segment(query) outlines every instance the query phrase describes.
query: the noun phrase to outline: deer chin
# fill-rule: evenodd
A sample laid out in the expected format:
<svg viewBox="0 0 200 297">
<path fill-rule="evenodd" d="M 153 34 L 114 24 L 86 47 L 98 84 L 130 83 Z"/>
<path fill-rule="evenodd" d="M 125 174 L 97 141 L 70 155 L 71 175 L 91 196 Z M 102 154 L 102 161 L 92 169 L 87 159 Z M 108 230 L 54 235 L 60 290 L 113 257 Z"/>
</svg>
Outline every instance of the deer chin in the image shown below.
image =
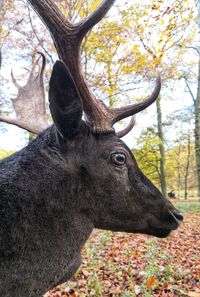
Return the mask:
<svg viewBox="0 0 200 297">
<path fill-rule="evenodd" d="M 151 225 L 146 229 L 144 233 L 146 234 L 155 236 L 161 238 L 167 237 L 172 231 L 178 229 L 178 228 L 180 224 L 181 223 L 179 223 L 175 221 L 171 225 L 167 224 L 167 226 L 158 227 Z"/>
<path fill-rule="evenodd" d="M 150 216 L 146 222 L 147 223 L 147 227 L 145 228 L 143 233 L 154 236 L 162 238 L 166 237 L 174 230 L 178 229 L 183 220 L 183 216 L 174 208 L 172 208 L 162 215 L 162 219 L 154 214 L 155 215 L 150 215 Z"/>
<path fill-rule="evenodd" d="M 149 224 L 148 226 L 144 231 L 145 234 L 154 236 L 160 238 L 164 238 L 170 235 L 170 233 L 178 228 L 180 224 L 179 224 L 175 222 L 171 223 L 165 223 L 155 224 Z"/>
<path fill-rule="evenodd" d="M 126 229 L 122 228 L 116 228 L 112 229 L 112 231 L 117 232 L 124 232 L 129 233 L 142 234 L 154 236 L 160 238 L 164 238 L 168 236 L 172 231 L 176 229 L 177 228 L 161 228 L 151 227 L 147 227 L 147 228 L 139 230 L 137 230 L 129 228 Z M 102 228 L 108 230 L 110 229 L 104 228 Z"/>
<path fill-rule="evenodd" d="M 162 228 L 154 228 L 152 227 L 150 228 L 146 231 L 144 232 L 145 234 L 155 236 L 159 238 L 164 238 L 168 236 L 174 229 Z"/>
</svg>

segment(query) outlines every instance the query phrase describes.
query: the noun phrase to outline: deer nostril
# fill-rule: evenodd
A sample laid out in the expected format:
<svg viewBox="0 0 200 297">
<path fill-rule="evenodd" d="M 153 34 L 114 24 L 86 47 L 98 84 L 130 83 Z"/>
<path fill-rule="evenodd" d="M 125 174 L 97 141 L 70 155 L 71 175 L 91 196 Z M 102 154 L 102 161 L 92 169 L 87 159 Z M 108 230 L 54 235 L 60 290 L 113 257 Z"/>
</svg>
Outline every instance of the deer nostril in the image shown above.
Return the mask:
<svg viewBox="0 0 200 297">
<path fill-rule="evenodd" d="M 183 217 L 177 210 L 173 209 L 174 210 L 169 210 L 170 213 L 176 222 L 180 225 L 182 223 L 183 219 Z"/>
</svg>

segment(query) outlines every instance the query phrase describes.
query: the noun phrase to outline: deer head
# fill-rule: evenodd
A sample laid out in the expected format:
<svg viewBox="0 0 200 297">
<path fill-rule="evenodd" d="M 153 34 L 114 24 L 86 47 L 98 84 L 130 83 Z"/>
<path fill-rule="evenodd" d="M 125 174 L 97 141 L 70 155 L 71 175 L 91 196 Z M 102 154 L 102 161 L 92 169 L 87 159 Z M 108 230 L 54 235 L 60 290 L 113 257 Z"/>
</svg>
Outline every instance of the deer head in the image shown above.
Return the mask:
<svg viewBox="0 0 200 297">
<path fill-rule="evenodd" d="M 68 68 L 66 68 L 61 62 L 57 62 L 54 68 L 50 84 L 50 108 L 58 133 L 64 138 L 68 135 L 77 132 L 81 126 L 82 120 L 76 122 L 73 112 L 70 117 L 70 121 L 78 125 L 72 129 L 68 130 L 67 127 L 69 123 L 69 112 L 73 108 L 65 106 L 67 100 L 64 95 L 67 89 L 62 93 L 65 82 L 67 86 L 67 76 L 72 79 L 74 87 L 77 91 L 78 102 L 74 102 L 72 106 L 76 106 L 75 114 L 79 113 L 79 119 L 81 119 L 83 110 L 85 115 L 85 124 L 90 130 L 91 135 L 99 139 L 114 136 L 121 137 L 128 133 L 134 125 L 134 116 L 131 120 L 130 123 L 124 130 L 117 133 L 114 132 L 113 125 L 120 120 L 133 115 L 145 109 L 155 101 L 159 94 L 161 86 L 161 81 L 159 73 L 157 72 L 156 84 L 154 90 L 150 96 L 143 102 L 117 108 L 108 108 L 102 101 L 95 98 L 89 89 L 82 73 L 80 62 L 80 48 L 82 40 L 91 29 L 96 24 L 104 17 L 115 1 L 116 0 L 104 0 L 96 9 L 92 14 L 75 24 L 71 23 L 59 10 L 52 0 L 43 1 L 41 0 L 27 0 L 39 15 L 49 30 L 53 39 L 56 48 L 59 56 Z M 107 160 L 113 164 L 116 162 L 116 170 L 121 170 L 117 164 L 119 158 L 124 165 L 131 159 L 137 169 L 136 177 L 141 175 L 141 179 L 146 186 L 139 182 L 139 187 L 135 184 L 134 188 L 137 189 L 135 195 L 144 197 L 149 196 L 162 197 L 159 191 L 144 176 L 138 168 L 131 152 L 128 149 L 128 154 L 113 147 L 113 151 Z M 52 95 L 52 87 L 54 80 L 58 84 L 60 92 L 56 97 Z M 62 117 L 59 115 L 56 116 L 56 111 L 64 110 L 66 114 Z M 181 218 L 177 212 L 177 218 L 172 214 L 170 209 L 170 215 L 176 222 Z M 62 84 L 59 78 L 59 72 L 63 73 Z M 171 208 L 166 200 L 161 201 Z M 145 190 L 146 195 L 140 190 Z M 61 123 L 65 126 L 61 128 Z M 155 194 L 150 194 L 153 190 Z M 150 192 L 146 189 L 150 188 Z M 63 80 L 66 76 L 66 81 Z M 124 185 L 127 183 L 124 180 Z"/>
<path fill-rule="evenodd" d="M 49 86 L 49 97 L 50 109 L 54 124 L 40 135 L 21 151 L 0 162 L 0 212 L 0 256 L 2 255 L 0 263 L 0 295 L 12 297 L 38 296 L 53 286 L 65 281 L 71 277 L 80 265 L 80 250 L 94 228 L 148 234 L 160 237 L 164 237 L 177 228 L 183 218 L 173 206 L 140 170 L 131 151 L 119 137 L 113 128 L 113 124 L 122 119 L 131 116 L 143 110 L 155 101 L 160 91 L 161 83 L 159 73 L 157 76 L 155 88 L 151 96 L 142 102 L 119 108 L 110 109 L 92 95 L 89 90 L 81 72 L 79 51 L 81 39 L 95 23 L 100 20 L 114 1 L 104 1 L 94 13 L 79 24 L 73 25 L 65 20 L 52 1 L 30 0 L 32 4 L 50 29 L 58 51 L 65 63 L 58 61 L 54 64 Z M 135 121 L 131 120 L 129 127 L 121 132 L 120 136 L 129 131 Z M 83 111 L 87 117 L 83 121 Z"/>
<path fill-rule="evenodd" d="M 96 228 L 107 229 L 116 231 L 137 232 L 149 234 L 161 237 L 167 236 L 171 230 L 176 229 L 183 218 L 174 208 L 169 201 L 163 198 L 160 192 L 147 178 L 139 169 L 132 153 L 128 147 L 116 136 L 114 130 L 110 129 L 98 132 L 89 123 L 82 120 L 83 104 L 77 87 L 69 71 L 61 61 L 57 61 L 54 66 L 50 82 L 49 98 L 50 104 L 50 109 L 56 129 L 58 142 L 62 149 L 67 151 L 66 157 L 69 163 L 72 158 L 75 150 L 76 156 L 74 164 L 79 170 L 79 181 L 77 187 L 81 187 L 80 205 L 83 203 L 80 211 L 90 218 Z M 126 111 L 132 112 L 137 111 L 144 107 L 151 100 L 156 98 L 159 92 L 160 85 L 160 81 L 158 76 L 156 87 L 152 95 L 147 100 L 140 104 L 136 104 L 128 108 L 128 106 Z M 118 108 L 118 115 L 120 119 L 122 116 Z M 124 113 L 124 107 L 121 112 Z"/>
</svg>

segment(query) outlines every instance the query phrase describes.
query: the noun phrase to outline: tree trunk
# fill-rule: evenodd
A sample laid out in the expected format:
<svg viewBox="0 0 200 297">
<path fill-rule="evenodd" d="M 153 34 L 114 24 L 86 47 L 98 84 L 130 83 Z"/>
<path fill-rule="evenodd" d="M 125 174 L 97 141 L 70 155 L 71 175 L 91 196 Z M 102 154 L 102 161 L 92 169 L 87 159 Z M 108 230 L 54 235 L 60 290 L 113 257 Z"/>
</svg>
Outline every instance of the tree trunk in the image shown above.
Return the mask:
<svg viewBox="0 0 200 297">
<path fill-rule="evenodd" d="M 181 183 L 181 179 L 180 164 L 180 160 L 181 148 L 181 144 L 179 140 L 178 150 L 178 154 L 176 155 L 177 159 L 177 189 L 178 193 L 177 197 L 179 201 L 180 199 L 180 193 Z"/>
<path fill-rule="evenodd" d="M 196 161 L 197 173 L 197 184 L 198 182 L 197 194 L 199 198 L 199 202 L 200 200 L 200 5 L 199 1 L 196 1 L 196 5 L 198 13 L 198 20 L 199 38 L 199 45 L 197 50 L 199 55 L 198 66 L 198 79 L 197 92 L 196 99 L 194 103 L 195 109 L 195 152 Z"/>
<path fill-rule="evenodd" d="M 164 197 L 167 197 L 167 187 L 166 182 L 165 163 L 165 156 L 164 137 L 162 123 L 162 114 L 160 101 L 161 101 L 160 95 L 156 102 L 157 112 L 157 122 L 158 136 L 160 140 L 159 148 L 160 154 L 160 178 L 161 190 Z"/>
<path fill-rule="evenodd" d="M 195 155 L 196 159 L 197 175 L 198 189 L 197 194 L 200 200 L 200 57 L 199 55 L 198 70 L 198 83 L 197 94 L 195 102 L 195 140 Z"/>
<path fill-rule="evenodd" d="M 186 169 L 185 171 L 184 186 L 185 189 L 184 190 L 185 194 L 184 195 L 185 200 L 187 200 L 188 196 L 188 178 L 189 172 L 190 162 L 191 148 L 190 137 L 190 133 L 188 130 L 188 136 L 187 151 Z"/>
<path fill-rule="evenodd" d="M 0 68 L 1 70 L 2 62 L 2 42 L 1 38 L 2 28 L 2 21 L 5 13 L 4 6 L 4 1 L 1 0 L 0 3 L 1 21 L 0 19 Z"/>
</svg>

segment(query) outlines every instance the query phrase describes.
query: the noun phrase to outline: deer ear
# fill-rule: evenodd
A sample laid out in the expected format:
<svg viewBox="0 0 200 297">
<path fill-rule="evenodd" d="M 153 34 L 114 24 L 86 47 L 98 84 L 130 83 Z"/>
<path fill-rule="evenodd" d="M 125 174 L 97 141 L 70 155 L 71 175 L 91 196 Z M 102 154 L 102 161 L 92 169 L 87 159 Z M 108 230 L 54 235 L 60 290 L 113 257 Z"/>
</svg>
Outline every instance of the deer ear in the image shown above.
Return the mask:
<svg viewBox="0 0 200 297">
<path fill-rule="evenodd" d="M 50 79 L 49 94 L 50 111 L 55 125 L 61 135 L 65 138 L 71 138 L 78 133 L 83 111 L 82 104 L 78 90 L 74 81 L 68 69 L 63 62 L 57 61 L 54 65 L 51 77 Z"/>
</svg>

